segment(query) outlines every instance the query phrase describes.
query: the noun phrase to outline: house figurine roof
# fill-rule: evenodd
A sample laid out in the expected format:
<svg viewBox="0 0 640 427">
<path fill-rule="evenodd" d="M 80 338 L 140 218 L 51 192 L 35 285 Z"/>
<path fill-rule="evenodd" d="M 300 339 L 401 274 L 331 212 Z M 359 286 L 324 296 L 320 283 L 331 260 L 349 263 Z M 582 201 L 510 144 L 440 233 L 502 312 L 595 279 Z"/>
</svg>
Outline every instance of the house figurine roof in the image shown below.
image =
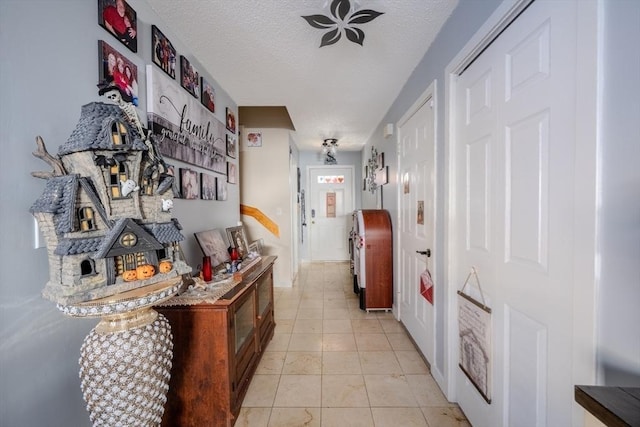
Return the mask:
<svg viewBox="0 0 640 427">
<path fill-rule="evenodd" d="M 110 134 L 111 128 L 111 123 L 118 121 L 124 124 L 132 138 L 132 144 L 127 147 L 117 146 L 118 150 L 148 150 L 137 128 L 129 123 L 126 116 L 122 110 L 118 105 L 95 102 L 82 106 L 81 111 L 81 116 L 75 128 L 66 143 L 59 147 L 58 155 L 61 156 L 74 152 L 101 149 L 114 149 Z"/>
</svg>

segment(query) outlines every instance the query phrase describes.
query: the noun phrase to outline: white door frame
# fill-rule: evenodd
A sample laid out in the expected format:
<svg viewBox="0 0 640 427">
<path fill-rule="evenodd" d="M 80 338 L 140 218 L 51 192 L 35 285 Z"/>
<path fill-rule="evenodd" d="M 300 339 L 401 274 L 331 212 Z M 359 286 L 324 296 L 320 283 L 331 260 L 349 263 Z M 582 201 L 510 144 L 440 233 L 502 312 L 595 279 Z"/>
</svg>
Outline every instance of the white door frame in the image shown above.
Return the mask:
<svg viewBox="0 0 640 427">
<path fill-rule="evenodd" d="M 595 257 L 597 253 L 597 207 L 600 176 L 598 154 L 598 112 L 596 108 L 598 97 L 598 66 L 601 26 L 597 1 L 578 2 L 578 36 L 577 65 L 581 72 L 576 77 L 578 96 L 576 111 L 577 124 L 576 137 L 581 143 L 581 149 L 577 152 L 574 178 L 576 194 L 574 226 L 575 246 L 587 249 L 594 256 L 577 254 L 574 259 L 573 276 L 575 281 L 582 284 L 581 293 L 574 301 L 575 313 L 573 323 L 575 330 L 573 338 L 574 353 L 583 356 L 572 365 L 573 377 L 585 383 L 595 383 L 595 293 L 598 283 Z M 444 305 L 445 315 L 445 362 L 444 381 L 440 385 L 449 401 L 457 401 L 455 385 L 458 355 L 457 287 L 463 283 L 453 270 L 453 246 L 449 243 L 455 241 L 454 217 L 458 214 L 455 210 L 455 142 L 452 137 L 455 133 L 456 89 L 457 76 L 534 0 L 505 0 L 445 68 L 444 164 L 448 169 L 445 175 L 445 197 L 444 282 L 447 286 Z M 574 421 L 583 411 L 575 405 L 574 410 Z M 584 233 L 589 229 L 593 233 Z"/>
</svg>

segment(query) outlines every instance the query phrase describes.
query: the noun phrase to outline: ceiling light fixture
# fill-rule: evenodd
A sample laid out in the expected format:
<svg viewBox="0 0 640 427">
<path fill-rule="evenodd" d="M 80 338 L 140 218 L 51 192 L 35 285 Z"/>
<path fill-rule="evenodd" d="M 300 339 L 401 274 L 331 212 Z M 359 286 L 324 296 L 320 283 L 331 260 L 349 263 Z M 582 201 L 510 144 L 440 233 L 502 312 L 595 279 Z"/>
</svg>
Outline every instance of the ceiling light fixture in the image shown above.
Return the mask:
<svg viewBox="0 0 640 427">
<path fill-rule="evenodd" d="M 347 39 L 362 46 L 365 36 L 364 32 L 359 28 L 352 26 L 369 22 L 383 14 L 383 12 L 379 12 L 369 9 L 356 10 L 349 0 L 333 0 L 330 5 L 330 16 L 326 16 L 321 14 L 302 16 L 312 27 L 329 31 L 324 34 L 321 41 L 320 47 L 334 44 L 339 41 L 342 35 L 341 30 L 343 29 Z"/>
<path fill-rule="evenodd" d="M 326 138 L 322 144 L 321 149 L 322 154 L 324 157 L 324 164 L 337 164 L 336 156 L 338 144 L 337 139 L 333 138 Z"/>
</svg>

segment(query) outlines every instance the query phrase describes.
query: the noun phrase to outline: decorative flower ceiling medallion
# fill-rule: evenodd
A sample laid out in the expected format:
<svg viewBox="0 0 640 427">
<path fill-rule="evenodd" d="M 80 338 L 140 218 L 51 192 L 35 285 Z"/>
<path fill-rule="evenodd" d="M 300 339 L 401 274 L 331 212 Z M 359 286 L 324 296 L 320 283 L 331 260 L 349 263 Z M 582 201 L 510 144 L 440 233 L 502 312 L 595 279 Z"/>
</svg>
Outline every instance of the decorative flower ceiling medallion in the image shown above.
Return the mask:
<svg viewBox="0 0 640 427">
<path fill-rule="evenodd" d="M 326 16 L 321 14 L 317 14 L 306 16 L 302 16 L 312 27 L 325 30 L 329 30 L 322 37 L 320 47 L 326 46 L 334 44 L 340 40 L 342 35 L 343 29 L 347 39 L 362 46 L 365 36 L 364 31 L 352 25 L 363 24 L 369 22 L 383 14 L 383 12 L 379 12 L 369 9 L 356 10 L 349 0 L 332 0 L 330 7 L 330 12 L 331 16 Z"/>
</svg>

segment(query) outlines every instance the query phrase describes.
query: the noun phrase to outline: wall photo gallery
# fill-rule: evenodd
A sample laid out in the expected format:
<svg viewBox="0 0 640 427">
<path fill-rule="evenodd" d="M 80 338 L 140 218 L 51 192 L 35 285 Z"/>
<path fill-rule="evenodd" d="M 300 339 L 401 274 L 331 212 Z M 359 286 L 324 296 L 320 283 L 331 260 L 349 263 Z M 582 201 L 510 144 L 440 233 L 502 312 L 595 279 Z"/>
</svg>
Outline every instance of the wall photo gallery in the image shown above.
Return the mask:
<svg viewBox="0 0 640 427">
<path fill-rule="evenodd" d="M 228 185 L 237 182 L 236 165 L 227 161 L 227 157 L 233 159 L 237 157 L 236 115 L 231 108 L 225 107 L 225 123 L 207 112 L 216 114 L 216 91 L 214 85 L 198 71 L 183 54 L 178 65 L 178 54 L 173 44 L 156 25 L 151 24 L 151 58 L 154 65 L 146 65 L 147 97 L 149 128 L 154 134 L 162 135 L 159 151 L 165 156 L 211 170 L 225 176 L 221 177 L 185 168 L 172 168 L 168 173 L 175 176 L 173 192 L 176 198 L 211 200 L 227 200 Z M 99 76 L 99 87 L 115 85 L 119 88 L 124 101 L 138 106 L 139 88 L 138 57 L 128 58 L 114 46 L 111 40 L 98 40 Z M 138 53 L 138 30 L 137 11 L 125 0 L 97 0 L 98 10 L 98 24 L 134 53 Z M 207 134 L 203 136 L 181 131 L 179 127 L 185 113 L 189 121 L 207 128 Z M 193 97 L 187 96 L 175 83 L 179 65 L 180 86 Z M 185 140 L 180 143 L 171 139 L 174 135 Z M 152 70 L 156 65 L 167 75 Z M 187 153 L 175 152 L 179 146 Z"/>
</svg>

